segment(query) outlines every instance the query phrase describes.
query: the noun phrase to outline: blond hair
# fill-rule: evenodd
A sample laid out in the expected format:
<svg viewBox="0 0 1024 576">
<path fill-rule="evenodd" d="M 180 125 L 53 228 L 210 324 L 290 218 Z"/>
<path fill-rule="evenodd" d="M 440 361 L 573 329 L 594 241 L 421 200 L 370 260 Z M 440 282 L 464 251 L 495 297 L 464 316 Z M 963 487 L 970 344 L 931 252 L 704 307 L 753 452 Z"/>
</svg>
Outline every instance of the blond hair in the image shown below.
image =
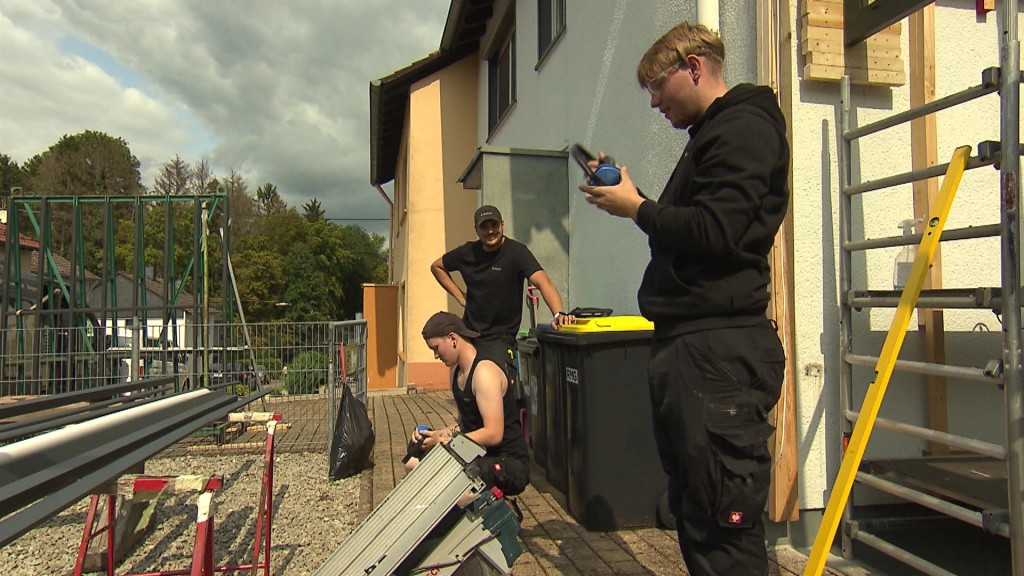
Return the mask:
<svg viewBox="0 0 1024 576">
<path fill-rule="evenodd" d="M 637 79 L 641 87 L 646 88 L 650 82 L 665 70 L 674 64 L 685 61 L 688 56 L 695 55 L 705 58 L 711 71 L 718 75 L 722 74 L 725 52 L 724 44 L 719 36 L 704 26 L 684 21 L 673 27 L 652 44 L 640 61 L 637 68 Z"/>
</svg>

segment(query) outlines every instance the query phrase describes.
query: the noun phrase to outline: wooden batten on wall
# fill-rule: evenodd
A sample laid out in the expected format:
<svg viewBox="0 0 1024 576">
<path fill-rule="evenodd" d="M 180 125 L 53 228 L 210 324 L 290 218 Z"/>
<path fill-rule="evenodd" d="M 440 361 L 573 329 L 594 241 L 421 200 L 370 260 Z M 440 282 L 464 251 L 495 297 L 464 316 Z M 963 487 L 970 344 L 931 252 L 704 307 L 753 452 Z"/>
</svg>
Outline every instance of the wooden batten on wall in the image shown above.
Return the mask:
<svg viewBox="0 0 1024 576">
<path fill-rule="evenodd" d="M 801 10 L 800 51 L 804 58 L 803 79 L 814 80 L 839 81 L 843 75 L 849 75 L 852 83 L 890 86 L 897 86 L 906 84 L 905 62 L 901 59 L 901 23 L 896 23 L 853 47 L 844 47 L 843 12 L 843 0 L 801 0 Z"/>
</svg>

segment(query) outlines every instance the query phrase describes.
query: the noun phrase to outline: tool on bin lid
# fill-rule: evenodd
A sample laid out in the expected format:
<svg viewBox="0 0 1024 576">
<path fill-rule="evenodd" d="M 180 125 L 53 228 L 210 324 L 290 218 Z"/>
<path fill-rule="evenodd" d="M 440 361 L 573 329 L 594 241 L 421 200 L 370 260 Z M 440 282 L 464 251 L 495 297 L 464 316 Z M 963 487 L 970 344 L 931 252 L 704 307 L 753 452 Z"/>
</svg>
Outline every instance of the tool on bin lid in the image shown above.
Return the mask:
<svg viewBox="0 0 1024 576">
<path fill-rule="evenodd" d="M 577 318 L 608 317 L 612 315 L 613 310 L 609 308 L 585 307 L 576 307 L 569 312 L 569 314 Z"/>
</svg>

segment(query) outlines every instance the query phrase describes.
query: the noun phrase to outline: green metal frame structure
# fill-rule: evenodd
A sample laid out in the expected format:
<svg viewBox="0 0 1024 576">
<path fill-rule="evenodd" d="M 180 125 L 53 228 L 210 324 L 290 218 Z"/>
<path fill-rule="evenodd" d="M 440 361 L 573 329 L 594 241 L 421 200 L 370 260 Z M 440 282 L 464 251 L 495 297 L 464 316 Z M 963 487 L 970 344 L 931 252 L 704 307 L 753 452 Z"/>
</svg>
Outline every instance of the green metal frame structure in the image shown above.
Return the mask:
<svg viewBox="0 0 1024 576">
<path fill-rule="evenodd" d="M 0 386 L 0 395 L 31 393 L 49 366 L 68 361 L 75 381 L 89 387 L 111 378 L 109 364 L 104 368 L 106 347 L 123 322 L 130 319 L 147 327 L 150 319 L 160 318 L 163 328 L 158 340 L 164 356 L 170 359 L 176 351 L 207 351 L 213 343 L 209 327 L 215 318 L 231 327 L 236 315 L 233 281 L 229 272 L 230 237 L 228 197 L 222 187 L 217 193 L 201 195 L 10 197 L 6 250 L 0 294 L 4 305 L 0 307 Z M 163 258 L 161 303 L 147 303 L 146 249 L 145 222 L 161 209 L 164 219 L 162 246 L 156 247 Z M 192 221 L 191 253 L 183 270 L 176 270 L 174 259 L 176 213 L 174 206 L 191 206 L 188 216 Z M 223 224 L 222 237 L 221 298 L 216 304 L 210 296 L 211 277 L 208 236 L 218 214 Z M 22 261 L 22 239 L 38 242 L 38 260 L 30 271 Z M 101 261 L 86 269 L 86 230 L 96 243 L 97 231 L 102 254 L 91 254 Z M 190 314 L 191 342 L 179 342 L 177 312 Z M 26 315 L 36 319 L 35 326 L 62 330 L 61 335 L 42 343 L 40 330 L 27 330 Z M 132 212 L 134 221 L 130 243 L 118 242 L 117 227 Z M 118 277 L 133 283 L 130 305 L 118 294 Z M 118 270 L 116 255 L 131 251 L 129 270 Z M 220 345 L 235 345 L 238 331 L 230 330 L 220 336 Z M 42 307 L 43 296 L 51 295 L 60 288 L 64 299 Z M 209 367 L 209 355 L 192 354 L 193 366 Z M 193 294 L 191 305 L 178 303 L 190 280 Z M 70 242 L 60 250 L 54 249 L 57 232 Z M 26 355 L 29 338 L 38 354 Z M 56 350 L 54 342 L 63 337 L 65 350 Z M 68 260 L 63 273 L 58 265 L 58 257 Z M 39 308 L 23 315 L 28 303 Z M 61 229 L 70 221 L 70 230 Z M 137 356 L 138 343 L 132 344 Z"/>
</svg>

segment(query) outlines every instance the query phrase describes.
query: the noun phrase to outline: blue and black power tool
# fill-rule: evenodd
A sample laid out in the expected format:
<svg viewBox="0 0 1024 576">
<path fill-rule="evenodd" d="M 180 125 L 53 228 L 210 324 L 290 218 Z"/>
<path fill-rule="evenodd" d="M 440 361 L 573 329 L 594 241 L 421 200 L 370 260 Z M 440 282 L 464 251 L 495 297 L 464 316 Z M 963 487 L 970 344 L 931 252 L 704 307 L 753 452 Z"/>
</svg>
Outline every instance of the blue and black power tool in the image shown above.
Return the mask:
<svg viewBox="0 0 1024 576">
<path fill-rule="evenodd" d="M 614 160 L 609 156 L 596 157 L 580 144 L 576 143 L 572 146 L 571 153 L 574 158 L 586 175 L 588 184 L 592 186 L 612 186 L 621 183 L 621 171 L 615 164 Z M 597 161 L 596 169 L 592 167 L 591 163 Z"/>
</svg>

